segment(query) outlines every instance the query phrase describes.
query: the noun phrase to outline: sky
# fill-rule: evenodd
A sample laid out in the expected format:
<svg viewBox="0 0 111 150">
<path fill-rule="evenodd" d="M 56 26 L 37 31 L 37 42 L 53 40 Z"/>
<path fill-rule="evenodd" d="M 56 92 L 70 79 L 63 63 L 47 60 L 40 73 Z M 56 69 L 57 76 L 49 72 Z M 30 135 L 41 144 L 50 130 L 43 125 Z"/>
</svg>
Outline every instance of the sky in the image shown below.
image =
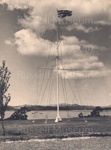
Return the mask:
<svg viewBox="0 0 111 150">
<path fill-rule="evenodd" d="M 6 60 L 6 64 L 11 72 L 10 84 L 11 84 L 9 91 L 11 95 L 11 100 L 9 104 L 14 106 L 21 105 L 35 105 L 40 104 L 45 105 L 52 104 L 56 104 L 56 72 L 55 57 L 57 53 L 56 47 L 57 45 L 57 19 L 59 23 L 59 48 L 60 62 L 57 66 L 59 69 L 58 73 L 59 75 L 59 89 L 60 103 L 78 104 L 108 106 L 106 105 L 111 105 L 111 60 L 110 62 L 111 54 L 111 0 L 58 0 L 31 0 L 33 1 L 25 0 L 0 0 L 0 65 L 2 65 L 2 60 Z M 72 16 L 64 18 L 57 18 L 57 10 L 68 10 L 72 11 Z M 48 68 L 47 70 L 40 68 Z M 53 72 L 50 68 L 54 68 Z"/>
</svg>

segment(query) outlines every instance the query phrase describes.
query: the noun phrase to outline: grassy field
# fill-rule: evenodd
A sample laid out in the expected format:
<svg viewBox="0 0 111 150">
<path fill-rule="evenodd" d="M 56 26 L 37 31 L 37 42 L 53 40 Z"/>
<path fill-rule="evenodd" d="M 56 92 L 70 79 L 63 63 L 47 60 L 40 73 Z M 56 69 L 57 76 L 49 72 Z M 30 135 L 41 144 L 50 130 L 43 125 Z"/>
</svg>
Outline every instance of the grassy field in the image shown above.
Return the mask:
<svg viewBox="0 0 111 150">
<path fill-rule="evenodd" d="M 90 136 L 111 136 L 111 117 L 100 117 L 96 118 L 88 118 L 88 120 L 86 123 L 83 118 L 72 118 L 69 122 L 68 119 L 63 119 L 63 122 L 55 123 L 54 124 L 54 120 L 48 120 L 47 124 L 45 124 L 45 120 L 28 120 L 10 121 L 4 121 L 4 123 L 6 131 L 6 135 L 4 137 L 2 134 L 2 129 L 0 125 L 0 141 L 13 140 L 13 141 L 18 140 L 38 139 L 55 138 L 64 138 L 71 137 Z"/>
</svg>

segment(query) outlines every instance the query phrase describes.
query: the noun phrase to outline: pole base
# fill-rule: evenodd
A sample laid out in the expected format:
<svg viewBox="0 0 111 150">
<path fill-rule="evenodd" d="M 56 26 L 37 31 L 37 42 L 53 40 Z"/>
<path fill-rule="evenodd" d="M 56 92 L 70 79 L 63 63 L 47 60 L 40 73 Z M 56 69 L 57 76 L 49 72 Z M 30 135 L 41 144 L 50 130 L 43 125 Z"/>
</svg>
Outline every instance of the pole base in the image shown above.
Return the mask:
<svg viewBox="0 0 111 150">
<path fill-rule="evenodd" d="M 57 117 L 56 116 L 55 122 L 62 122 L 62 119 L 59 117 L 61 116 Z"/>
</svg>

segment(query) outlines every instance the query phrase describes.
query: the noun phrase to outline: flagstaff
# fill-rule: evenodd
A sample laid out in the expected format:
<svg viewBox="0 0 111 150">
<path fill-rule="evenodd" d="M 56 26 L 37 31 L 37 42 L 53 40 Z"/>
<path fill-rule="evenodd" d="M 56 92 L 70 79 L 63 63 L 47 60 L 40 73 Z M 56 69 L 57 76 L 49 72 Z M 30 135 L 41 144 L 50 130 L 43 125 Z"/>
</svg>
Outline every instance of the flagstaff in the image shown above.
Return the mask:
<svg viewBox="0 0 111 150">
<path fill-rule="evenodd" d="M 57 80 L 57 115 L 55 121 L 56 122 L 61 122 L 62 120 L 60 116 L 59 101 L 59 72 L 58 74 L 59 67 L 58 69 L 59 63 L 59 18 L 64 18 L 68 16 L 72 16 L 72 11 L 66 10 L 58 10 L 57 8 L 57 49 L 56 62 L 56 66 Z"/>
<path fill-rule="evenodd" d="M 62 121 L 61 117 L 60 119 L 59 106 L 59 76 L 58 72 L 59 60 L 59 28 L 58 15 L 57 16 L 57 49 L 56 62 L 56 66 L 57 80 L 57 115 L 55 121 L 56 122 Z M 57 9 L 57 11 L 58 11 L 58 10 Z"/>
</svg>

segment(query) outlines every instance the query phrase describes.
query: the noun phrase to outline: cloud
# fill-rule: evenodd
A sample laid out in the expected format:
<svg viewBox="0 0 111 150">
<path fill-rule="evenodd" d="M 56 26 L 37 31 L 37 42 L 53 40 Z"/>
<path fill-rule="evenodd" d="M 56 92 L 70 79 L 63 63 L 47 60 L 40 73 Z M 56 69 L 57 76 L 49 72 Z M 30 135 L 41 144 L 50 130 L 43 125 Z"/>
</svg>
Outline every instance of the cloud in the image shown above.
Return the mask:
<svg viewBox="0 0 111 150">
<path fill-rule="evenodd" d="M 109 15 L 109 18 L 107 19 L 111 19 L 110 17 L 111 7 L 111 2 L 110 0 L 104 1 L 106 0 L 100 0 L 102 1 L 96 0 L 66 0 L 64 4 L 64 0 L 58 0 L 60 1 L 52 0 L 46 0 L 48 1 L 40 0 L 42 1 L 36 0 L 31 0 L 33 1 L 27 0 L 23 0 L 25 1 L 19 0 L 2 0 L 0 3 L 2 4 L 6 3 L 8 5 L 8 9 L 12 10 L 16 8 L 17 9 L 24 9 L 28 8 L 32 9 L 32 10 L 31 14 L 36 15 L 41 15 L 45 14 L 45 15 L 49 14 L 51 16 L 55 15 L 56 9 L 70 9 L 74 11 L 74 15 L 75 14 L 83 16 L 89 16 L 93 15 L 94 17 L 95 13 L 97 15 L 104 14 Z"/>
<path fill-rule="evenodd" d="M 101 22 L 102 23 L 104 18 L 104 22 L 106 23 L 111 21 L 111 1 L 109 0 L 106 1 L 102 0 L 101 1 L 95 0 L 83 0 L 85 1 L 79 0 L 66 0 L 64 4 L 64 0 L 58 0 L 60 1 L 52 0 L 46 0 L 48 1 L 40 0 L 42 1 L 36 0 L 31 0 L 33 1 L 25 0 L 2 0 L 0 3 L 1 4 L 7 4 L 9 10 L 19 9 L 23 10 L 25 9 L 29 9 L 29 14 L 28 16 L 24 16 L 24 18 L 19 19 L 19 22 L 23 28 L 30 29 L 35 31 L 39 34 L 44 32 L 48 29 L 51 29 L 55 28 L 55 24 L 57 16 L 57 9 L 68 9 L 73 11 L 73 16 L 68 20 L 72 20 L 72 26 L 69 27 L 69 29 L 72 28 L 76 28 L 77 30 L 81 30 L 87 33 L 99 30 L 98 28 L 86 27 L 84 25 L 97 23 L 97 24 Z M 78 24 L 79 22 L 79 26 Z"/>
<path fill-rule="evenodd" d="M 10 45 L 12 45 L 12 42 L 9 40 L 5 40 L 5 44 Z"/>
<path fill-rule="evenodd" d="M 97 31 L 101 30 L 97 27 L 86 27 L 83 25 L 78 23 L 74 23 L 76 24 L 72 26 L 67 26 L 67 29 L 70 31 L 76 29 L 80 31 L 82 31 L 86 33 L 88 33 Z"/>
<path fill-rule="evenodd" d="M 86 53 L 82 51 L 81 50 L 81 43 L 83 43 L 83 41 L 79 41 L 76 37 L 71 36 L 69 37 L 64 37 L 63 35 L 63 41 L 61 42 L 64 46 L 64 48 L 60 47 L 60 52 L 61 56 L 64 54 L 64 57 L 61 57 L 62 58 L 58 67 L 60 70 L 59 72 L 60 76 L 64 77 L 65 78 L 84 78 L 95 77 L 99 77 L 108 76 L 111 72 L 108 68 L 106 68 L 104 64 L 100 61 L 98 57 L 94 55 L 90 55 L 90 53 Z M 86 43 L 85 40 L 84 43 Z M 87 44 L 88 46 L 88 43 Z"/>
<path fill-rule="evenodd" d="M 29 18 L 29 16 L 25 16 L 25 19 L 19 19 L 19 22 L 23 28 L 30 29 L 36 32 L 37 35 L 38 33 L 38 36 L 41 35 L 48 29 L 48 30 L 55 29 L 55 24 L 51 23 L 50 25 L 50 20 L 48 23 L 48 18 L 47 17 L 45 18 L 46 17 L 43 18 L 40 16 L 31 15 Z"/>
<path fill-rule="evenodd" d="M 82 51 L 81 50 L 81 43 L 87 43 L 87 45 L 89 44 L 85 41 L 78 41 L 80 40 L 76 37 L 72 36 L 67 37 L 65 36 L 61 36 L 62 40 L 60 45 L 59 48 L 59 55 L 61 56 L 61 60 L 59 65 L 58 68 L 60 69 L 59 73 L 61 77 L 68 78 L 81 78 L 86 77 L 84 78 L 92 77 L 105 76 L 111 73 L 104 65 L 101 61 L 99 61 L 98 57 L 93 55 L 90 55 L 90 53 L 86 53 Z M 37 36 L 32 30 L 28 29 L 23 29 L 15 33 L 15 44 L 17 45 L 17 49 L 21 54 L 26 55 L 39 55 L 44 56 L 48 55 L 50 48 L 50 55 L 56 56 L 57 51 L 56 48 L 56 43 L 51 42 L 47 40 L 45 40 Z M 65 71 L 63 70 L 66 69 Z"/>
<path fill-rule="evenodd" d="M 28 0 L 23 0 L 25 1 L 19 0 L 14 0 L 16 1 L 12 0 L 2 0 L 1 2 L 0 0 L 0 4 L 7 4 L 8 5 L 8 9 L 11 10 L 16 9 L 14 8 L 19 9 L 24 9 L 28 8 L 29 4 Z"/>
<path fill-rule="evenodd" d="M 63 65 L 60 65 L 59 68 L 62 69 L 64 65 L 65 70 L 66 69 L 75 70 L 91 70 L 96 69 L 94 70 L 98 69 L 102 69 L 104 67 L 103 63 L 98 61 L 99 62 L 92 62 L 92 64 L 89 60 L 85 62 L 84 63 L 82 62 L 74 62 L 74 61 L 69 64 L 68 63 Z M 85 61 L 85 59 L 83 60 Z"/>
<path fill-rule="evenodd" d="M 102 71 L 97 70 L 83 71 L 72 71 L 74 72 L 70 71 L 59 71 L 59 74 L 63 77 L 61 78 L 70 79 L 80 79 L 91 78 L 100 77 L 104 77 L 110 75 L 111 75 L 111 70 L 106 70 L 108 69 L 104 70 L 100 70 Z"/>
<path fill-rule="evenodd" d="M 26 55 L 47 55 L 49 47 L 50 49 L 53 43 L 50 42 L 50 41 L 42 39 L 43 38 L 37 37 L 35 33 L 29 29 L 23 29 L 15 33 L 15 44 L 17 45 L 17 49 L 21 54 Z"/>
<path fill-rule="evenodd" d="M 73 16 L 69 18 L 73 21 L 71 25 L 66 27 L 69 30 L 75 29 L 80 30 L 86 33 L 92 32 L 100 30 L 100 29 L 96 27 L 94 27 L 96 28 L 84 26 L 87 25 L 100 22 L 104 19 L 105 24 L 106 23 L 111 21 L 111 1 L 109 0 L 105 1 L 91 0 L 66 0 L 64 4 L 64 0 L 46 0 L 48 1 L 40 0 L 31 0 L 33 1 L 25 0 L 1 0 L 0 4 L 6 4 L 8 5 L 8 9 L 12 11 L 15 9 L 22 9 L 20 10 L 28 9 L 29 14 L 18 20 L 18 22 L 21 26 L 22 28 L 21 30 L 16 32 L 14 36 L 15 36 L 14 44 L 16 44 L 17 48 L 17 49 L 21 54 L 26 55 L 39 55 L 44 56 L 48 55 L 48 49 L 52 50 L 51 51 L 50 55 L 56 55 L 56 42 L 52 42 L 48 40 L 48 34 L 45 40 L 42 35 L 43 34 L 48 30 L 56 29 L 56 24 L 55 26 L 57 15 L 57 9 L 68 9 L 73 11 Z M 104 51 L 105 49 L 104 47 L 100 47 L 96 45 L 88 43 L 87 41 L 82 40 L 80 41 L 77 37 L 73 36 L 61 36 L 61 42 L 59 46 L 60 51 L 60 55 L 62 56 L 63 63 L 58 66 L 58 67 L 62 69 L 62 68 L 71 69 L 66 71 L 65 70 L 65 75 L 63 70 L 60 70 L 59 73 L 62 77 L 69 78 L 79 78 L 88 77 L 93 76 L 91 77 L 105 76 L 111 72 L 105 67 L 105 66 L 99 59 L 99 58 L 92 53 L 87 53 L 81 50 L 81 44 L 85 47 L 90 46 L 88 47 L 92 47 L 93 50 L 99 50 L 99 49 Z M 5 43 L 10 45 L 12 43 L 7 40 L 6 39 Z M 93 21 L 89 23 L 89 19 Z M 68 58 L 68 57 L 70 57 L 70 62 Z M 69 70 L 73 70 L 72 72 Z M 75 22 L 76 19 L 76 24 Z M 78 24 L 77 22 L 78 19 Z"/>
<path fill-rule="evenodd" d="M 99 61 L 98 57 L 82 51 L 81 50 L 81 43 L 87 43 L 87 45 L 89 44 L 85 41 L 80 41 L 77 37 L 71 36 L 67 37 L 65 36 L 61 36 L 62 40 L 60 45 L 59 48 L 59 53 L 61 57 L 59 66 L 57 67 L 60 69 L 59 73 L 61 77 L 66 78 L 75 78 L 75 79 L 79 78 L 100 77 L 109 75 L 111 72 L 111 71 L 107 69 L 101 61 Z M 56 43 L 51 42 L 47 40 L 45 40 L 37 36 L 32 30 L 28 29 L 23 29 L 15 33 L 15 44 L 17 45 L 17 49 L 21 54 L 26 55 L 38 55 L 45 56 L 49 54 L 49 48 L 50 50 L 50 55 L 56 56 L 57 49 L 56 48 Z M 10 43 L 8 40 L 6 43 Z"/>
<path fill-rule="evenodd" d="M 104 22 L 110 22 L 111 20 L 111 1 L 109 0 L 105 1 L 105 0 L 84 0 L 66 0 L 64 4 L 64 0 L 58 0 L 60 1 L 52 0 L 46 0 L 48 1 L 40 0 L 31 0 L 33 1 L 27 0 L 2 0 L 0 3 L 1 4 L 7 4 L 9 10 L 19 9 L 23 10 L 24 9 L 29 9 L 29 16 L 22 20 L 24 26 L 28 26 L 28 23 L 31 25 L 29 25 L 32 29 L 33 26 L 35 28 L 36 23 L 37 25 L 42 21 L 47 20 L 47 22 L 51 21 L 52 19 L 52 22 L 57 15 L 57 9 L 68 9 L 73 11 L 72 21 L 73 20 L 75 20 L 81 23 L 88 24 L 89 24 L 89 21 L 87 20 L 91 19 L 92 21 L 92 23 L 97 22 L 102 22 L 104 17 Z M 53 26 L 51 22 L 48 25 L 50 29 L 50 26 Z M 91 30 L 90 28 L 89 30 Z"/>
</svg>

